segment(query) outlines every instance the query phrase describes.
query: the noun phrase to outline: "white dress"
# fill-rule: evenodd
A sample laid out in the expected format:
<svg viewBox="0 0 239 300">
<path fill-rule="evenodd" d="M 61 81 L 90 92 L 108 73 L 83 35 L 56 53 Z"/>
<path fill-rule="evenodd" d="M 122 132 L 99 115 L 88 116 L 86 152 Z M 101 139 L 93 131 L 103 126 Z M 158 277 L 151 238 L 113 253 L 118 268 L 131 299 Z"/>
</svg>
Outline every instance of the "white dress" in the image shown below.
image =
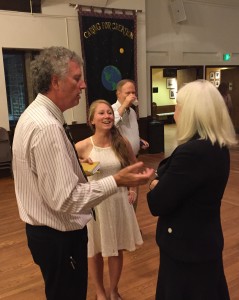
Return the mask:
<svg viewBox="0 0 239 300">
<path fill-rule="evenodd" d="M 136 217 L 133 207 L 128 200 L 128 191 L 126 187 L 119 187 L 117 193 L 109 197 L 95 207 L 96 221 L 93 219 L 87 224 L 88 232 L 88 257 L 92 257 L 96 254 L 101 252 L 103 257 L 118 256 L 118 250 L 123 250 L 134 251 L 137 245 L 141 245 L 143 242 Z M 110 175 L 117 173 L 121 168 L 120 162 L 114 153 L 111 147 L 102 148 L 95 146 L 91 136 L 91 140 L 93 147 L 89 156 L 94 161 L 100 161 L 100 172 L 88 177 L 88 181 L 97 180 Z"/>
</svg>

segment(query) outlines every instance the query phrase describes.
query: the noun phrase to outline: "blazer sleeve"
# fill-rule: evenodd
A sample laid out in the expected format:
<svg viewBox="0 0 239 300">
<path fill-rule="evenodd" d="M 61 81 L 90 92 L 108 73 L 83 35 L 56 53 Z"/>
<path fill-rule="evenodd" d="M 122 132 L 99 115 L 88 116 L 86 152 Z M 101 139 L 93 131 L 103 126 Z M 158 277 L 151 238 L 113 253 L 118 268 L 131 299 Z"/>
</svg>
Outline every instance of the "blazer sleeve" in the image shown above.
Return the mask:
<svg viewBox="0 0 239 300">
<path fill-rule="evenodd" d="M 194 147 L 188 147 L 188 145 L 184 145 L 178 147 L 173 153 L 171 157 L 159 167 L 158 172 L 159 181 L 155 188 L 148 193 L 147 196 L 148 205 L 152 215 L 157 216 L 170 214 L 181 207 L 187 199 L 190 199 L 190 194 L 193 194 L 203 181 L 205 174 L 203 168 L 204 164 L 201 162 L 202 158 L 198 151 L 195 151 Z"/>
</svg>

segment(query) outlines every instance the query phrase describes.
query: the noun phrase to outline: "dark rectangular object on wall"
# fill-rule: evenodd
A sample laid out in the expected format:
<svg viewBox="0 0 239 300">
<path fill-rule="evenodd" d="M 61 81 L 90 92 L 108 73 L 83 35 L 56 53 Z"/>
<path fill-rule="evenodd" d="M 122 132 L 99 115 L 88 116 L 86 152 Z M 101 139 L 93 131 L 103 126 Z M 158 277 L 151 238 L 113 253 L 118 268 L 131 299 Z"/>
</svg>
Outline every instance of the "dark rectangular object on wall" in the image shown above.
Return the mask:
<svg viewBox="0 0 239 300">
<path fill-rule="evenodd" d="M 41 0 L 32 0 L 31 4 L 29 0 L 12 1 L 0 0 L 0 10 L 16 11 L 21 12 L 31 12 L 31 9 L 33 13 L 41 13 Z M 31 6 L 32 4 L 32 8 Z"/>
<path fill-rule="evenodd" d="M 152 89 L 152 93 L 158 93 L 158 87 L 153 87 Z"/>
<path fill-rule="evenodd" d="M 163 69 L 163 77 L 174 78 L 178 77 L 177 76 L 177 69 L 170 68 L 167 68 Z"/>
</svg>

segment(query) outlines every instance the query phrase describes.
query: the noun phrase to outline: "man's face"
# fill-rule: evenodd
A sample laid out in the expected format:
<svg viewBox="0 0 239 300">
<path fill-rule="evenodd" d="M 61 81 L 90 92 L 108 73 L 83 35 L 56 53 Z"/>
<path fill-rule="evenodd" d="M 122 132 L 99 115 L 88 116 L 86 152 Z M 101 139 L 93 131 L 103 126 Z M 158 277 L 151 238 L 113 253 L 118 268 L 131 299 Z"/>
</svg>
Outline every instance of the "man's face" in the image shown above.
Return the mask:
<svg viewBox="0 0 239 300">
<path fill-rule="evenodd" d="M 118 99 L 120 103 L 123 103 L 125 100 L 127 96 L 131 95 L 133 99 L 136 99 L 136 93 L 135 86 L 132 82 L 129 82 L 125 83 L 117 93 Z"/>
<path fill-rule="evenodd" d="M 59 107 L 60 107 L 62 111 L 64 111 L 77 105 L 79 102 L 81 91 L 86 88 L 86 84 L 82 78 L 82 72 L 81 68 L 76 62 L 72 61 L 69 62 L 69 67 L 68 72 L 65 76 L 64 78 L 58 80 L 59 87 L 58 91 L 58 95 Z"/>
</svg>

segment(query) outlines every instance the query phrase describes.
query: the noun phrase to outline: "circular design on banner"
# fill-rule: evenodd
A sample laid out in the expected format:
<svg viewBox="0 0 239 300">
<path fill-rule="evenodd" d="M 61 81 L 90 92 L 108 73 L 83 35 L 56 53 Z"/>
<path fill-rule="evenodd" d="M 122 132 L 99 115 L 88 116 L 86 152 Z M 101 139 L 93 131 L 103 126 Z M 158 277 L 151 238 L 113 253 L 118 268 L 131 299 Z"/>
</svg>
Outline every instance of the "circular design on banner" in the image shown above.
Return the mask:
<svg viewBox="0 0 239 300">
<path fill-rule="evenodd" d="M 122 78 L 121 72 L 120 72 L 118 68 L 112 65 L 107 65 L 103 70 L 101 76 L 101 80 L 103 85 L 107 90 L 111 91 L 115 91 L 116 89 L 117 84 Z"/>
<path fill-rule="evenodd" d="M 119 50 L 120 54 L 123 54 L 125 50 L 123 49 L 125 48 L 120 48 Z"/>
</svg>

